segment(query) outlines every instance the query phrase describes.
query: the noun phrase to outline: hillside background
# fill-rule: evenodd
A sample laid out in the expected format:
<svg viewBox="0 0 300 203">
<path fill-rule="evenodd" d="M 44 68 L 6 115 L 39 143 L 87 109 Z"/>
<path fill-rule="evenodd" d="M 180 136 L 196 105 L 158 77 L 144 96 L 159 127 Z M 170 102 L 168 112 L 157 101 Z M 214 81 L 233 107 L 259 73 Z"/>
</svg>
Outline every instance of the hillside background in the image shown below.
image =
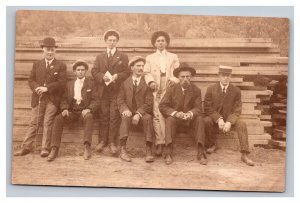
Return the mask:
<svg viewBox="0 0 300 203">
<path fill-rule="evenodd" d="M 150 40 L 152 33 L 158 30 L 163 30 L 168 32 L 172 38 L 265 38 L 271 38 L 280 48 L 282 56 L 288 56 L 288 45 L 289 23 L 288 19 L 284 18 L 248 17 L 233 17 L 205 16 L 150 14 L 105 13 L 53 11 L 18 11 L 16 19 L 16 39 L 30 37 L 53 36 L 61 38 L 86 37 L 102 37 L 103 33 L 108 29 L 115 29 L 120 32 L 122 38 L 131 39 L 143 39 Z"/>
</svg>

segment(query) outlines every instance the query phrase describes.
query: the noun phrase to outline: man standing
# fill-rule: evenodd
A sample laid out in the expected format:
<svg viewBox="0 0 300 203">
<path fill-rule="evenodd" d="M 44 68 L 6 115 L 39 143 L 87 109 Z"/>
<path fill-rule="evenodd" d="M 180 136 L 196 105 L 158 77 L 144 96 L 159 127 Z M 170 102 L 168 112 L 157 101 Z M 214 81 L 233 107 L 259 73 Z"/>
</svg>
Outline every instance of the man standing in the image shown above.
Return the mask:
<svg viewBox="0 0 300 203">
<path fill-rule="evenodd" d="M 180 127 L 184 126 L 189 128 L 194 137 L 197 144 L 197 158 L 200 164 L 205 165 L 207 164 L 207 161 L 204 148 L 205 140 L 205 136 L 204 121 L 202 117 L 202 109 L 201 90 L 196 86 L 190 82 L 192 76 L 196 74 L 195 68 L 184 66 L 174 70 L 174 75 L 180 80 L 180 84 L 176 84 L 169 88 L 167 90 L 159 105 L 159 109 L 166 119 L 166 126 L 165 130 L 166 138 L 166 155 L 165 160 L 166 164 L 170 164 L 173 162 L 172 157 L 173 145 L 173 141 L 176 135 L 176 127 Z"/>
<path fill-rule="evenodd" d="M 32 109 L 31 114 L 31 119 L 27 133 L 25 139 L 22 144 L 21 149 L 14 154 L 16 156 L 22 156 L 30 153 L 33 143 L 36 139 L 38 129 L 43 121 L 43 128 L 42 149 L 40 153 L 41 157 L 47 157 L 49 153 L 50 148 L 50 144 L 51 132 L 54 118 L 60 103 L 60 99 L 63 93 L 62 89 L 64 89 L 66 81 L 66 65 L 62 62 L 56 59 L 55 56 L 57 46 L 54 38 L 50 37 L 46 37 L 43 41 L 41 45 L 44 57 L 45 58 L 34 63 L 28 80 L 29 85 L 32 91 L 31 105 Z"/>
<path fill-rule="evenodd" d="M 146 143 L 146 162 L 153 162 L 154 158 L 152 154 L 152 146 L 153 138 L 154 134 L 152 117 L 151 115 L 153 111 L 153 95 L 151 89 L 147 85 L 143 76 L 143 70 L 145 62 L 145 59 L 139 56 L 134 56 L 129 62 L 128 66 L 131 67 L 132 72 L 132 76 L 127 78 L 121 86 L 117 101 L 118 103 L 119 110 L 122 116 L 122 119 L 120 129 L 120 144 L 121 148 L 120 157 L 122 160 L 130 162 L 131 158 L 126 151 L 126 144 L 131 124 L 136 125 L 142 123 L 144 131 Z"/>
<path fill-rule="evenodd" d="M 147 74 L 145 78 L 147 83 L 154 92 L 154 105 L 153 109 L 154 119 L 153 119 L 156 141 L 157 150 L 156 151 L 157 156 L 162 156 L 163 147 L 165 144 L 165 120 L 163 116 L 159 110 L 158 105 L 165 93 L 167 87 L 179 82 L 177 78 L 173 76 L 173 70 L 179 67 L 179 61 L 177 55 L 169 52 L 165 49 L 170 45 L 170 38 L 169 34 L 163 31 L 156 31 L 152 36 L 151 42 L 153 46 L 157 49 L 155 53 L 151 54 L 146 57 L 146 62 L 144 70 Z"/>
<path fill-rule="evenodd" d="M 225 134 L 231 130 L 232 125 L 237 132 L 240 144 L 241 152 L 241 160 L 247 164 L 247 165 L 254 166 L 254 162 L 248 157 L 249 152 L 248 135 L 246 123 L 242 121 L 239 117 L 242 110 L 241 93 L 240 89 L 236 87 L 230 83 L 232 68 L 228 66 L 219 66 L 219 76 L 220 82 L 207 88 L 207 91 L 205 96 L 204 105 L 205 115 L 206 113 L 205 121 L 207 140 L 207 153 L 211 153 L 216 150 L 216 134 L 218 134 L 218 131 Z"/>
<path fill-rule="evenodd" d="M 51 139 L 51 151 L 47 159 L 49 161 L 53 161 L 57 156 L 61 141 L 64 124 L 76 121 L 80 118 L 83 120 L 84 128 L 84 151 L 83 155 L 85 160 L 91 159 L 91 151 L 90 147 L 92 142 L 93 122 L 93 114 L 97 109 L 99 105 L 97 93 L 94 88 L 94 82 L 89 78 L 85 77 L 86 73 L 88 70 L 88 64 L 82 60 L 77 60 L 73 65 L 73 71 L 77 78 L 68 82 L 60 107 L 61 107 L 62 113 L 56 116 L 53 127 Z"/>
<path fill-rule="evenodd" d="M 128 56 L 117 49 L 116 46 L 119 40 L 119 33 L 114 30 L 107 30 L 104 35 L 104 40 L 107 46 L 106 50 L 102 53 L 96 57 L 91 73 L 98 87 L 98 95 L 101 101 L 100 102 L 99 116 L 100 120 L 99 142 L 96 148 L 97 151 L 102 151 L 105 146 L 109 144 L 111 153 L 116 156 L 117 152 L 117 149 L 115 144 L 119 129 L 120 123 L 120 116 L 117 105 L 117 97 L 121 83 L 128 77 L 130 73 L 130 69 L 128 67 Z"/>
</svg>

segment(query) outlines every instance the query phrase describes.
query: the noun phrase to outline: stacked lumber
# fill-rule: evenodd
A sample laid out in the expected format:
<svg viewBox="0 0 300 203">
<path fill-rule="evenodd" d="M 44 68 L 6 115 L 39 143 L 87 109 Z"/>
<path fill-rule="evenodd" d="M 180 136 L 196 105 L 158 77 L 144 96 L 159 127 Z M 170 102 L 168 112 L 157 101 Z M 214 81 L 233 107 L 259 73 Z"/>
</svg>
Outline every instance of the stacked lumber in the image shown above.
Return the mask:
<svg viewBox="0 0 300 203">
<path fill-rule="evenodd" d="M 267 144 L 271 137 L 270 133 L 266 130 L 272 127 L 272 121 L 269 102 L 273 92 L 268 86 L 268 83 L 262 83 L 264 77 L 271 79 L 283 76 L 287 76 L 288 66 L 288 57 L 280 57 L 280 51 L 277 45 L 273 43 L 271 39 L 267 38 L 228 38 L 224 39 L 175 39 L 171 41 L 171 47 L 167 50 L 177 54 L 181 62 L 187 63 L 196 68 L 197 74 L 192 80 L 202 91 L 203 99 L 208 86 L 218 82 L 218 65 L 228 65 L 233 66 L 233 70 L 232 83 L 241 89 L 243 106 L 241 117 L 246 121 L 249 135 L 249 142 L 251 146 L 259 144 Z M 27 79 L 33 62 L 41 58 L 41 50 L 36 39 L 34 41 L 19 38 L 17 41 L 15 60 L 14 125 L 14 141 L 21 141 L 24 136 L 25 129 L 28 124 L 30 117 L 30 90 L 27 83 Z M 57 39 L 60 46 L 56 57 L 67 64 L 68 79 L 74 78 L 71 66 L 74 61 L 78 59 L 85 59 L 91 68 L 96 55 L 105 49 L 105 45 L 101 38 L 74 38 L 70 39 Z M 129 58 L 136 55 L 145 56 L 155 51 L 149 40 L 128 40 L 122 39 L 119 43 L 119 49 L 128 54 Z M 63 141 L 67 142 L 71 140 L 81 142 L 71 134 L 78 134 L 82 131 L 76 128 L 75 131 L 67 129 Z M 231 143 L 237 143 L 235 135 L 226 137 L 220 137 L 220 144 Z M 97 122 L 95 122 L 94 131 L 94 136 L 96 137 L 98 130 Z"/>
<path fill-rule="evenodd" d="M 272 132 L 272 138 L 269 142 L 269 144 L 276 148 L 285 149 L 286 147 L 286 135 L 287 113 L 287 77 L 283 77 L 278 81 L 271 81 L 269 85 L 273 90 L 274 92 L 270 101 L 270 110 L 272 113 L 272 121 L 273 125 Z"/>
</svg>

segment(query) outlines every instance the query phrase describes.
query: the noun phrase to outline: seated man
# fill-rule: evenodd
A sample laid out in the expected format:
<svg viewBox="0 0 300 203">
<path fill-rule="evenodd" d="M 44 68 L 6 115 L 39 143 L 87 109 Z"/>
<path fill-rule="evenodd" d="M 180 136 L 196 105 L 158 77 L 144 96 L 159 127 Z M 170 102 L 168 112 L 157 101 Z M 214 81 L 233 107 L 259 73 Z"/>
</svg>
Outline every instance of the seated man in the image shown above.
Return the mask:
<svg viewBox="0 0 300 203">
<path fill-rule="evenodd" d="M 230 131 L 232 126 L 234 126 L 237 132 L 240 144 L 241 152 L 242 153 L 241 160 L 247 164 L 247 165 L 254 166 L 253 162 L 248 156 L 249 152 L 247 127 L 245 123 L 239 118 L 242 110 L 241 93 L 240 89 L 236 87 L 230 83 L 232 68 L 227 66 L 219 66 L 219 76 L 220 82 L 209 87 L 207 89 L 204 102 L 204 107 L 205 113 L 208 117 L 205 117 L 206 139 L 206 145 L 208 148 L 207 153 L 212 153 L 216 148 L 216 136 L 219 130 L 223 135 Z"/>
<path fill-rule="evenodd" d="M 168 88 L 166 92 L 159 105 L 159 109 L 166 119 L 166 126 L 165 130 L 166 138 L 166 151 L 165 149 L 166 155 L 165 160 L 166 164 L 170 164 L 173 162 L 172 157 L 172 143 L 175 137 L 176 133 L 176 127 L 181 126 L 187 126 L 191 129 L 192 133 L 195 138 L 197 145 L 198 152 L 197 157 L 200 164 L 205 165 L 207 164 L 207 161 L 204 148 L 205 139 L 205 135 L 204 122 L 202 116 L 202 109 L 201 90 L 196 86 L 190 82 L 192 75 L 193 77 L 196 73 L 195 69 L 187 66 L 183 66 L 174 70 L 173 73 L 175 77 L 179 78 L 180 83 L 174 85 Z"/>
<path fill-rule="evenodd" d="M 62 111 L 55 119 L 52 131 L 51 142 L 51 151 L 47 159 L 49 161 L 53 161 L 57 156 L 61 141 L 62 134 L 64 125 L 66 122 L 70 123 L 82 118 L 84 125 L 84 159 L 87 160 L 91 158 L 91 151 L 90 147 L 92 142 L 93 120 L 93 116 L 92 113 L 96 112 L 99 105 L 97 94 L 95 90 L 93 81 L 85 76 L 88 69 L 88 65 L 85 61 L 79 60 L 73 64 L 73 70 L 77 78 L 67 83 L 67 86 L 60 106 Z"/>
<path fill-rule="evenodd" d="M 153 102 L 154 98 L 151 89 L 147 85 L 144 78 L 143 74 L 143 70 L 145 63 L 145 59 L 139 56 L 134 56 L 129 62 L 128 66 L 131 67 L 132 75 L 125 80 L 121 86 L 120 91 L 118 95 L 117 100 L 118 107 L 122 117 L 120 129 L 120 144 L 121 148 L 120 157 L 122 160 L 130 162 L 131 158 L 126 151 L 126 144 L 131 124 L 136 125 L 141 121 L 142 123 L 146 140 L 146 162 L 153 162 L 154 158 L 152 154 L 152 146 L 154 133 L 152 117 L 151 115 L 153 110 Z"/>
</svg>

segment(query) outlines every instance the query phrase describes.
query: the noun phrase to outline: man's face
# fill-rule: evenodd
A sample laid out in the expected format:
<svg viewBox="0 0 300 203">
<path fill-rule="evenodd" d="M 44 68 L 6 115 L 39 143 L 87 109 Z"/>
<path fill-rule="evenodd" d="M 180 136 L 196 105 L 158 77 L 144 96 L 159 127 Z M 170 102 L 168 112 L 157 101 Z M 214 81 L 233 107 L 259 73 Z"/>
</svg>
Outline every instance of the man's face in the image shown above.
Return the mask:
<svg viewBox="0 0 300 203">
<path fill-rule="evenodd" d="M 143 61 L 139 61 L 137 62 L 133 64 L 135 65 L 131 66 L 131 71 L 132 69 L 133 75 L 134 75 L 138 77 L 140 77 L 143 73 L 143 71 L 145 63 Z"/>
<path fill-rule="evenodd" d="M 42 48 L 43 52 L 44 58 L 48 59 L 46 60 L 51 60 L 55 57 L 56 49 L 55 47 L 44 47 Z"/>
<path fill-rule="evenodd" d="M 162 51 L 162 50 L 166 49 L 167 45 L 167 42 L 164 36 L 161 36 L 157 38 L 155 42 L 155 46 L 158 50 Z"/>
<path fill-rule="evenodd" d="M 115 48 L 118 42 L 118 40 L 116 36 L 108 36 L 108 37 L 105 42 L 106 42 L 107 48 L 111 49 Z"/>
<path fill-rule="evenodd" d="M 191 72 L 189 71 L 181 71 L 178 76 L 178 77 L 180 81 L 180 83 L 183 88 L 187 88 L 189 87 L 191 83 L 190 82 L 192 75 L 191 77 Z"/>
<path fill-rule="evenodd" d="M 77 78 L 81 79 L 85 77 L 86 71 L 85 66 L 81 65 L 79 67 L 78 65 L 74 71 Z"/>
<path fill-rule="evenodd" d="M 227 73 L 219 73 L 219 77 L 220 81 L 223 86 L 227 86 L 229 83 L 231 79 L 231 74 Z"/>
</svg>

